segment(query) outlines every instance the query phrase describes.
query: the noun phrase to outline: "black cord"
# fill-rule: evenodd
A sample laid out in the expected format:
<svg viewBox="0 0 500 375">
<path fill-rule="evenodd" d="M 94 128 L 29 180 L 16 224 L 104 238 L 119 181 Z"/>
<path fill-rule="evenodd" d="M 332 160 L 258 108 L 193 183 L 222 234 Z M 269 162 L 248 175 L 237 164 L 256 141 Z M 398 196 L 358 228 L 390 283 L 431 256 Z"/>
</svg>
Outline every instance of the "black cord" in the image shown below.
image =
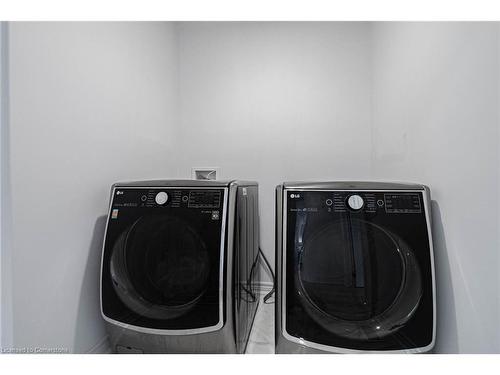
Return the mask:
<svg viewBox="0 0 500 375">
<path fill-rule="evenodd" d="M 271 274 L 272 280 L 272 286 L 273 284 L 271 291 L 266 294 L 263 299 L 264 304 L 268 304 L 268 302 L 267 302 L 272 296 L 275 291 L 275 276 L 271 266 L 270 265 L 261 248 L 259 246 L 259 253 L 261 257 L 264 261 L 268 269 Z M 269 304 L 273 303 L 274 302 L 269 302 Z"/>
<path fill-rule="evenodd" d="M 273 270 L 263 252 L 259 246 L 259 253 L 260 259 L 262 259 L 271 274 L 272 280 L 273 285 L 271 291 L 264 296 L 263 301 L 266 304 L 271 304 L 274 302 L 267 302 L 272 296 L 275 291 L 275 276 Z M 258 263 L 259 258 L 256 258 L 252 265 L 249 277 L 246 283 L 246 287 L 242 285 L 239 286 L 250 296 L 250 300 L 243 298 L 246 302 L 256 302 L 256 297 L 252 290 L 251 285 L 252 276 L 256 266 Z"/>
<path fill-rule="evenodd" d="M 249 276 L 246 282 L 246 288 L 245 286 L 241 286 L 241 287 L 251 298 L 250 300 L 243 298 L 246 302 L 254 302 L 258 299 L 257 298 L 253 292 L 252 289 L 252 280 L 254 271 L 259 260 L 259 257 L 256 257 L 255 260 L 252 265 Z"/>
</svg>

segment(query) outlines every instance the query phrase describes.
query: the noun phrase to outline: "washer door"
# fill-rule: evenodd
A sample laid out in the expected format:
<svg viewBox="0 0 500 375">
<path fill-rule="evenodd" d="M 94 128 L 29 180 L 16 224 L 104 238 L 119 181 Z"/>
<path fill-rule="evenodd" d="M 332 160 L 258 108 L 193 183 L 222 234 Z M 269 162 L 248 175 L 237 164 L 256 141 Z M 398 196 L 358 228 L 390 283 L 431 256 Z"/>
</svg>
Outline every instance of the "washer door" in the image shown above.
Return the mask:
<svg viewBox="0 0 500 375">
<path fill-rule="evenodd" d="M 141 217 L 119 236 L 114 244 L 110 261 L 110 270 L 113 286 L 120 300 L 130 309 L 141 316 L 153 319 L 171 319 L 176 318 L 190 311 L 201 298 L 207 289 L 210 272 L 210 260 L 206 245 L 196 231 L 186 222 L 176 217 L 163 214 L 161 215 L 149 215 Z"/>
<path fill-rule="evenodd" d="M 397 236 L 381 227 L 366 221 L 350 217 L 337 221 L 330 222 L 324 226 L 305 235 L 304 230 L 307 216 L 299 214 L 295 233 L 296 261 L 295 284 L 302 304 L 313 320 L 328 331 L 341 337 L 356 340 L 367 340 L 381 338 L 396 332 L 412 317 L 420 302 L 422 294 L 421 272 L 413 251 Z"/>
</svg>

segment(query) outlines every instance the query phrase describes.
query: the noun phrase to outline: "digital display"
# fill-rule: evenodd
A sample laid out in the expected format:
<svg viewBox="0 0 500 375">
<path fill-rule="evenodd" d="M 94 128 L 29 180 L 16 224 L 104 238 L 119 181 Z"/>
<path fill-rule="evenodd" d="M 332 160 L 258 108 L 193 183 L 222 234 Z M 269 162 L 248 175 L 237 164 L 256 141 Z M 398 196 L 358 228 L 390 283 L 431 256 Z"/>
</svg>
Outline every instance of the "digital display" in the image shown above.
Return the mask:
<svg viewBox="0 0 500 375">
<path fill-rule="evenodd" d="M 419 194 L 384 194 L 385 201 L 386 213 L 420 213 L 421 211 L 420 199 Z"/>
<path fill-rule="evenodd" d="M 194 190 L 189 192 L 189 200 L 188 207 L 193 208 L 219 208 L 221 201 L 221 192 L 212 190 Z"/>
</svg>

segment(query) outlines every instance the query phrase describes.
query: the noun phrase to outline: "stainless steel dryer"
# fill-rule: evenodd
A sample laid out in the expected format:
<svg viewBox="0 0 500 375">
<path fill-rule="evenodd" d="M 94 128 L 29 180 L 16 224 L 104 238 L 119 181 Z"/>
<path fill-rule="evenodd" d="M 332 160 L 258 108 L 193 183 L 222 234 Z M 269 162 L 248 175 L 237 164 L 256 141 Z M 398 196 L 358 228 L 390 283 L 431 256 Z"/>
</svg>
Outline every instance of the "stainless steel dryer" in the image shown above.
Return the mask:
<svg viewBox="0 0 500 375">
<path fill-rule="evenodd" d="M 107 326 L 113 351 L 127 353 L 244 353 L 258 303 L 257 292 L 260 268 L 256 266 L 259 252 L 258 203 L 258 184 L 253 182 L 229 181 L 166 181 L 119 183 L 112 185 L 109 212 L 102 255 L 101 276 L 101 312 Z"/>
<path fill-rule="evenodd" d="M 277 235 L 276 271 L 278 283 L 276 303 L 276 353 L 327 352 L 347 353 L 358 352 L 399 352 L 412 353 L 429 351 L 434 347 L 436 327 L 436 314 L 433 248 L 430 221 L 430 191 L 426 186 L 413 184 L 353 182 L 298 183 L 280 184 L 276 193 Z"/>
</svg>

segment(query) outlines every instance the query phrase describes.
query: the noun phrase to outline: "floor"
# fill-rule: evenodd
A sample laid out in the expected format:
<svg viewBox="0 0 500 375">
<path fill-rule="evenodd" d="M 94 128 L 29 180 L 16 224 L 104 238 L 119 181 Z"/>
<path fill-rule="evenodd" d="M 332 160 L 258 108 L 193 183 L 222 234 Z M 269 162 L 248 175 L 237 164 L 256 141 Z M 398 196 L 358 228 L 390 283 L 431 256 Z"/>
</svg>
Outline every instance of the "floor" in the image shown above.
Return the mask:
<svg viewBox="0 0 500 375">
<path fill-rule="evenodd" d="M 268 301 L 273 303 L 264 303 L 263 300 L 265 293 L 261 293 L 259 306 L 257 311 L 249 341 L 247 345 L 246 354 L 274 354 L 274 296 Z"/>
</svg>

